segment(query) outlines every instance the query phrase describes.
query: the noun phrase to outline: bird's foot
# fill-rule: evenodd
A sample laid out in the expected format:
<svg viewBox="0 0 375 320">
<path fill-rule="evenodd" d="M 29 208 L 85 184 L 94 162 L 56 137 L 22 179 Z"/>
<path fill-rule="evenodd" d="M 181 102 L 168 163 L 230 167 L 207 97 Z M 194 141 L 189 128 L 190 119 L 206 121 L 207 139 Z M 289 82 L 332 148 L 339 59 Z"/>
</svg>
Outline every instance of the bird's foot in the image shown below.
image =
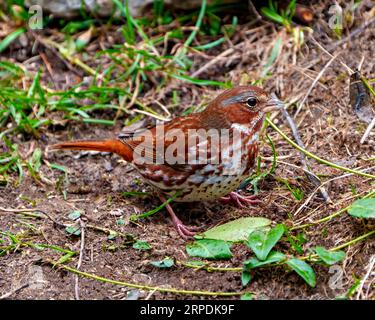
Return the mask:
<svg viewBox="0 0 375 320">
<path fill-rule="evenodd" d="M 199 230 L 199 227 L 189 226 L 184 225 L 180 219 L 175 216 L 173 217 L 172 215 L 172 221 L 176 229 L 179 234 L 183 239 L 187 240 L 191 238 L 195 235 L 197 230 Z"/>
<path fill-rule="evenodd" d="M 173 223 L 178 233 L 183 239 L 187 240 L 193 237 L 200 228 L 198 227 L 189 226 L 185 226 L 182 221 L 178 218 L 174 212 L 174 211 L 170 204 L 166 204 L 166 208 L 169 213 Z M 164 202 L 165 202 L 164 196 L 159 198 Z"/>
<path fill-rule="evenodd" d="M 239 207 L 243 208 L 243 207 L 255 205 L 261 203 L 261 202 L 257 197 L 256 195 L 251 195 L 243 196 L 236 192 L 230 192 L 228 195 L 220 198 L 220 201 L 225 204 L 232 203 L 238 206 Z"/>
</svg>

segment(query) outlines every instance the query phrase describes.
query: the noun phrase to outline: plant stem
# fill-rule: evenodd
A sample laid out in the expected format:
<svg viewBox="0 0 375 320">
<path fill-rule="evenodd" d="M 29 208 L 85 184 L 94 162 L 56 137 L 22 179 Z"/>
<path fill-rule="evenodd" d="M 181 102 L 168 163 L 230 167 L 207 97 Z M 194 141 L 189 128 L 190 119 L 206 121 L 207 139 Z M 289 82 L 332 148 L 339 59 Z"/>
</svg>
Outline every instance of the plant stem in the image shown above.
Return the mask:
<svg viewBox="0 0 375 320">
<path fill-rule="evenodd" d="M 362 241 L 362 240 L 367 238 L 374 234 L 375 234 L 375 230 L 373 230 L 369 232 L 356 238 L 345 243 L 341 245 L 335 247 L 331 249 L 328 250 L 331 251 L 337 251 L 341 249 L 345 248 L 358 242 Z M 303 260 L 308 260 L 318 258 L 318 255 L 316 254 L 311 254 L 298 259 Z"/>
<path fill-rule="evenodd" d="M 173 196 L 166 201 L 164 202 L 158 207 L 142 214 L 136 215 L 136 214 L 130 216 L 130 220 L 133 221 L 144 218 L 148 217 L 156 213 L 162 209 L 171 202 L 182 193 L 179 191 L 177 191 Z"/>
<path fill-rule="evenodd" d="M 367 79 L 363 76 L 360 77 L 360 78 L 370 92 L 375 98 L 375 92 L 374 90 Z"/>
<path fill-rule="evenodd" d="M 232 271 L 233 272 L 237 272 L 242 271 L 242 268 L 234 267 L 214 267 L 210 266 L 207 264 L 199 266 L 188 263 L 181 261 L 177 261 L 176 263 L 183 266 L 190 268 L 193 268 L 199 270 L 204 270 L 208 272 L 212 272 L 216 271 L 221 272 L 228 272 Z"/>
<path fill-rule="evenodd" d="M 321 219 L 314 221 L 313 222 L 290 228 L 289 230 L 296 230 L 301 229 L 315 225 L 321 223 L 326 222 L 345 212 L 350 207 L 348 206 L 338 211 L 331 215 L 325 217 Z"/>
<path fill-rule="evenodd" d="M 215 292 L 207 291 L 187 290 L 172 288 L 164 288 L 155 286 L 151 286 L 139 284 L 129 283 L 111 279 L 106 278 L 85 272 L 79 270 L 65 265 L 60 265 L 58 267 L 78 275 L 95 280 L 103 282 L 131 288 L 136 288 L 141 290 L 152 291 L 156 291 L 166 293 L 171 293 L 188 295 L 207 296 L 239 296 L 244 294 L 246 292 Z M 52 265 L 56 263 L 55 261 L 47 260 L 48 263 Z"/>
<path fill-rule="evenodd" d="M 184 43 L 182 48 L 177 53 L 173 59 L 173 61 L 175 61 L 179 59 L 184 55 L 185 55 L 187 48 L 192 42 L 196 36 L 196 35 L 199 30 L 201 26 L 206 9 L 206 0 L 202 0 L 201 8 L 198 16 L 196 24 L 194 29 L 191 33 L 187 39 Z"/>
<path fill-rule="evenodd" d="M 330 250 L 332 251 L 336 251 L 344 248 L 361 241 L 364 239 L 369 237 L 375 234 L 375 230 L 373 230 L 369 232 L 352 240 L 348 242 L 338 246 Z"/>
<path fill-rule="evenodd" d="M 338 165 L 327 160 L 321 158 L 301 147 L 293 141 L 282 131 L 268 118 L 266 118 L 266 120 L 273 129 L 280 134 L 283 139 L 285 140 L 295 148 L 306 155 L 314 159 L 319 162 L 339 170 L 352 173 L 353 174 L 366 177 L 368 178 L 375 179 L 375 176 L 370 174 L 345 167 Z"/>
<path fill-rule="evenodd" d="M 315 225 L 321 223 L 329 221 L 334 218 L 340 215 L 348 210 L 351 205 L 348 206 L 336 212 L 321 219 L 314 221 L 313 222 L 297 226 L 291 228 L 288 230 L 294 230 L 301 229 Z M 363 199 L 373 197 L 371 196 L 375 195 L 375 190 L 373 191 L 372 191 L 363 197 Z"/>
</svg>

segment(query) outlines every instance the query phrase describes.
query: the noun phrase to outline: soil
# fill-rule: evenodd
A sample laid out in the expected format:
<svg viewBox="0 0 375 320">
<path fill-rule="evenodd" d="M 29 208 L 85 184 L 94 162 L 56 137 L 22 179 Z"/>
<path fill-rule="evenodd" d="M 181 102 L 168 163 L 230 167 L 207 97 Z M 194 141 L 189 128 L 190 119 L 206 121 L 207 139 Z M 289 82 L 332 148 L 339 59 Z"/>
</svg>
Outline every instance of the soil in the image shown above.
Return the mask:
<svg viewBox="0 0 375 320">
<path fill-rule="evenodd" d="M 17 186 L 17 174 L 11 174 L 12 182 L 0 188 L 0 207 L 18 209 L 39 208 L 34 214 L 45 212 L 50 218 L 41 213 L 39 218 L 9 210 L 0 211 L 0 231 L 13 233 L 28 242 L 53 245 L 80 252 L 81 237 L 68 234 L 59 224 L 72 224 L 67 215 L 78 209 L 81 213 L 83 223 L 120 232 L 128 237 L 118 235 L 113 239 L 98 229 L 86 228 L 81 271 L 119 281 L 168 288 L 220 292 L 251 291 L 256 299 L 333 299 L 346 294 L 358 279 L 362 279 L 368 270 L 369 262 L 375 251 L 374 237 L 368 238 L 346 248 L 346 259 L 332 267 L 319 264 L 312 264 L 317 276 L 317 286 L 311 289 L 296 273 L 281 267 L 263 268 L 254 272 L 252 281 L 245 289 L 241 286 L 241 272 L 211 272 L 189 268 L 177 262 L 192 260 L 185 251 L 186 242 L 177 235 L 165 209 L 143 220 L 130 221 L 131 215 L 148 211 L 160 205 L 159 199 L 151 196 L 122 196 L 123 191 L 151 191 L 132 167 L 116 155 L 87 152 L 44 152 L 44 160 L 68 168 L 67 175 L 44 164 L 41 169 L 43 176 L 53 183 L 35 181 L 26 171 L 23 181 Z M 375 44 L 375 30 L 373 25 L 359 35 L 330 50 L 331 54 L 337 56 L 311 91 L 302 110 L 295 118 L 302 140 L 309 151 L 332 162 L 352 168 L 372 168 L 375 151 L 374 130 L 364 144 L 359 143 L 367 125 L 357 118 L 349 104 L 349 79 L 341 61 L 354 69 L 365 56 L 361 72 L 368 78 L 374 78 Z M 375 188 L 372 179 L 351 175 L 334 180 L 325 185 L 332 202 L 327 204 L 318 192 L 298 214 L 293 214 L 316 189 L 303 173 L 300 154 L 269 127 L 267 132 L 275 144 L 279 161 L 275 172 L 259 182 L 259 198 L 262 202 L 258 207 L 242 208 L 214 203 L 173 204 L 177 214 L 186 225 L 199 226 L 205 229 L 240 217 L 261 216 L 289 226 L 307 223 L 320 219 L 348 206 L 359 195 L 364 195 Z M 292 101 L 293 97 L 303 98 L 313 81 L 330 59 L 308 35 L 294 62 L 293 44 L 279 27 L 261 21 L 258 39 L 233 52 L 231 56 L 199 75 L 200 78 L 222 81 L 229 78 L 233 83 L 240 83 L 245 75 L 257 78 L 277 36 L 282 37 L 285 45 L 272 70 L 273 74 L 262 86 L 286 101 Z M 0 258 L 0 296 L 26 283 L 30 285 L 13 293 L 10 299 L 75 299 L 75 275 L 58 267 L 54 268 L 46 261 L 57 261 L 62 253 L 47 249 L 42 250 L 21 245 Z M 345 212 L 330 221 L 296 231 L 292 234 L 304 233 L 306 241 L 302 246 L 305 255 L 317 245 L 332 248 L 373 230 L 373 223 L 351 217 Z M 39 146 L 44 151 L 49 144 L 74 138 L 103 138 L 115 136 L 122 130 L 121 120 L 114 128 L 70 121 L 63 125 L 44 127 L 42 140 L 21 134 L 11 138 L 13 142 L 19 144 L 21 154 Z M 130 288 L 79 276 L 79 295 L 81 299 L 215 299 L 211 297 L 159 292 Z M 206 103 L 218 93 L 218 89 L 197 86 L 175 81 L 166 91 L 162 103 L 169 105 L 172 88 L 178 90 L 181 98 L 179 107 L 172 110 L 174 115 L 180 114 L 192 104 L 198 104 L 201 96 Z M 326 37 L 328 6 L 312 5 L 317 17 L 314 21 L 314 38 L 326 48 L 339 42 L 331 33 Z M 244 261 L 253 255 L 244 244 L 233 245 L 233 256 L 231 260 L 209 262 L 215 267 L 241 267 Z M 310 160 L 311 170 L 325 181 L 345 173 Z M 271 150 L 265 139 L 259 144 L 264 166 L 270 167 Z M 153 266 L 149 262 L 162 260 L 167 256 L 175 259 L 175 266 L 164 270 Z M 237 43 L 251 37 L 253 27 L 245 24 L 238 27 Z M 152 248 L 144 252 L 133 248 L 131 238 L 148 242 Z M 304 192 L 303 200 L 299 201 L 293 196 L 281 179 Z M 366 299 L 375 299 L 373 275 L 365 284 Z M 63 66 L 56 63 L 55 73 L 62 79 L 66 75 L 77 76 Z M 286 240 L 276 246 L 280 251 L 299 256 Z M 274 120 L 289 136 L 293 136 L 280 113 Z M 196 71 L 209 60 L 198 55 L 193 65 Z M 360 20 L 344 33 L 344 37 L 362 24 L 364 20 Z M 66 263 L 76 269 L 78 258 L 77 254 Z M 211 59 L 219 53 L 217 48 L 206 52 Z M 220 53 L 231 46 L 226 43 L 220 49 Z M 55 112 L 52 117 L 59 119 L 63 116 Z M 293 116 L 297 108 L 293 106 L 289 110 Z M 42 61 L 39 66 L 47 73 Z M 369 11 L 366 5 L 361 14 Z M 227 299 L 239 299 L 236 295 Z"/>
</svg>

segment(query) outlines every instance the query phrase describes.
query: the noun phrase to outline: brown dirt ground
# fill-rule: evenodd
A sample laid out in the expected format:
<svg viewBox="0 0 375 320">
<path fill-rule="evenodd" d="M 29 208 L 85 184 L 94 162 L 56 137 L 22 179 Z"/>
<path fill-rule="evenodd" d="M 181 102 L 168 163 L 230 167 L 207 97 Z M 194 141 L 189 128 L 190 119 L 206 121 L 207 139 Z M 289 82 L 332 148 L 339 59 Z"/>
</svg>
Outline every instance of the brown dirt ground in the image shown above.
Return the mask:
<svg viewBox="0 0 375 320">
<path fill-rule="evenodd" d="M 61 185 L 60 191 L 53 185 L 36 183 L 28 174 L 19 186 L 10 183 L 0 189 L 0 208 L 32 208 L 30 201 L 59 222 L 69 223 L 68 214 L 74 210 L 83 210 L 85 222 L 133 235 L 137 239 L 147 241 L 153 248 L 149 251 L 139 251 L 123 244 L 125 240 L 120 237 L 109 241 L 105 233 L 90 229 L 86 230 L 85 247 L 81 270 L 112 279 L 150 285 L 192 290 L 217 291 L 242 291 L 240 273 L 232 272 L 210 272 L 178 266 L 165 270 L 150 266 L 149 262 L 169 256 L 179 261 L 188 260 L 184 241 L 178 237 L 165 211 L 137 223 L 129 222 L 130 214 L 146 212 L 160 204 L 156 198 L 124 198 L 120 192 L 149 190 L 134 170 L 117 156 L 102 154 L 62 152 L 45 155 L 45 160 L 69 167 L 68 182 Z M 340 54 L 327 70 L 312 91 L 303 110 L 296 119 L 304 143 L 310 151 L 333 162 L 353 168 L 371 166 L 373 162 L 365 160 L 374 157 L 374 133 L 364 145 L 358 144 L 366 126 L 358 120 L 348 105 L 348 78 L 339 60 L 354 68 L 364 55 L 363 74 L 369 78 L 374 78 L 375 44 L 375 28 L 370 28 L 359 36 L 332 50 L 332 54 Z M 276 173 L 260 182 L 260 197 L 262 204 L 255 208 L 240 209 L 215 203 L 201 204 L 174 204 L 178 215 L 189 225 L 202 225 L 205 229 L 244 216 L 264 216 L 277 223 L 300 224 L 324 217 L 350 204 L 354 199 L 353 188 L 359 194 L 365 194 L 375 187 L 369 179 L 351 176 L 333 181 L 326 186 L 334 203 L 326 204 L 317 194 L 297 216 L 292 215 L 302 203 L 295 200 L 283 183 L 277 181 L 275 177 L 286 179 L 306 192 L 303 201 L 315 190 L 299 168 L 288 166 L 285 162 L 300 167 L 300 159 L 297 152 L 270 129 L 268 129 L 282 163 L 278 163 Z M 257 270 L 247 290 L 254 292 L 257 299 L 331 299 L 346 293 L 357 278 L 365 276 L 370 258 L 374 253 L 375 242 L 373 237 L 347 248 L 345 261 L 339 264 L 343 269 L 342 287 L 332 290 L 328 284 L 332 275 L 327 266 L 313 265 L 317 275 L 317 286 L 311 289 L 295 274 L 280 267 Z M 52 251 L 23 248 L 0 258 L 0 296 L 35 277 L 42 278 L 43 282 L 23 289 L 12 295 L 11 299 L 74 299 L 74 275 L 64 270 L 55 269 L 43 262 L 47 259 L 57 260 L 59 256 Z M 264 87 L 275 92 L 283 99 L 291 100 L 308 89 L 313 80 L 330 59 L 308 38 L 293 64 L 293 50 L 291 42 L 287 43 L 273 70 L 273 77 L 264 82 Z M 284 34 L 272 24 L 262 24 L 257 38 L 199 77 L 222 80 L 227 77 L 238 84 L 245 73 L 256 79 L 262 64 L 277 36 Z M 0 230 L 24 234 L 28 241 L 61 246 L 79 251 L 80 237 L 70 236 L 48 218 L 38 219 L 9 212 L 0 212 Z M 345 213 L 331 221 L 303 230 L 308 241 L 302 246 L 305 252 L 317 245 L 331 248 L 372 230 L 374 225 L 352 218 Z M 66 126 L 44 130 L 45 142 L 21 136 L 14 137 L 13 141 L 21 144 L 22 152 L 26 152 L 33 142 L 44 150 L 49 144 L 66 139 L 115 136 L 121 129 L 120 124 L 113 128 L 69 122 Z M 78 278 L 81 299 L 125 299 L 131 294 L 138 294 L 139 298 L 164 299 L 204 298 L 131 289 L 84 278 Z M 173 111 L 176 115 L 188 106 L 192 98 L 196 104 L 199 95 L 208 101 L 217 91 L 176 82 L 172 85 L 182 91 L 181 107 Z M 322 36 L 329 6 L 313 5 L 318 18 L 314 24 L 314 37 L 327 48 L 338 40 Z M 252 255 L 243 245 L 233 247 L 234 258 L 229 261 L 215 262 L 215 266 L 238 267 Z M 343 174 L 311 160 L 313 171 L 323 175 L 324 181 Z M 43 175 L 52 181 L 64 177 L 59 172 L 42 166 Z M 251 27 L 239 27 L 238 42 L 252 36 Z M 261 143 L 261 154 L 266 157 L 273 155 L 266 143 Z M 286 241 L 278 245 L 281 251 L 293 253 Z M 197 69 L 208 61 L 198 56 L 193 67 Z M 73 267 L 77 266 L 78 258 L 76 255 L 68 264 Z M 126 221 L 125 225 L 117 226 L 116 221 L 121 218 Z M 375 296 L 372 288 L 366 296 L 372 300 Z M 290 135 L 288 127 L 282 123 L 283 130 Z M 213 56 L 217 54 L 215 49 L 207 53 Z M 364 21 L 359 21 L 351 30 L 359 26 Z M 277 115 L 278 123 L 282 122 L 282 117 Z M 66 190 L 66 201 L 61 191 Z"/>
</svg>

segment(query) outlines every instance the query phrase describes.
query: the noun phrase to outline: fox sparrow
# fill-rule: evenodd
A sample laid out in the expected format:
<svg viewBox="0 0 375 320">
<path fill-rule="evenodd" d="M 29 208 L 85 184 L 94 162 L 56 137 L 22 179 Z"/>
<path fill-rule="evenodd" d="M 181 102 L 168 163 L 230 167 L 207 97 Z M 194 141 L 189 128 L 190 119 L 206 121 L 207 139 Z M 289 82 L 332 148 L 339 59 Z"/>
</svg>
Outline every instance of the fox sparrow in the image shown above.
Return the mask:
<svg viewBox="0 0 375 320">
<path fill-rule="evenodd" d="M 107 140 L 65 142 L 52 145 L 49 149 L 63 149 L 92 150 L 116 153 L 134 166 L 147 182 L 153 186 L 161 200 L 165 201 L 166 197 L 174 196 L 176 201 L 185 202 L 214 200 L 220 198 L 225 202 L 233 201 L 240 206 L 257 202 L 253 196 L 242 196 L 235 192 L 243 180 L 248 177 L 254 165 L 258 151 L 257 143 L 264 118 L 266 112 L 276 109 L 279 105 L 279 101 L 260 88 L 253 86 L 239 86 L 224 92 L 211 102 L 204 111 L 176 118 L 168 122 L 156 125 L 149 130 L 145 129 L 127 133 L 124 137 Z M 194 233 L 195 228 L 185 226 L 175 214 L 171 206 L 167 203 L 166 207 L 179 234 L 184 238 L 191 237 Z"/>
</svg>

